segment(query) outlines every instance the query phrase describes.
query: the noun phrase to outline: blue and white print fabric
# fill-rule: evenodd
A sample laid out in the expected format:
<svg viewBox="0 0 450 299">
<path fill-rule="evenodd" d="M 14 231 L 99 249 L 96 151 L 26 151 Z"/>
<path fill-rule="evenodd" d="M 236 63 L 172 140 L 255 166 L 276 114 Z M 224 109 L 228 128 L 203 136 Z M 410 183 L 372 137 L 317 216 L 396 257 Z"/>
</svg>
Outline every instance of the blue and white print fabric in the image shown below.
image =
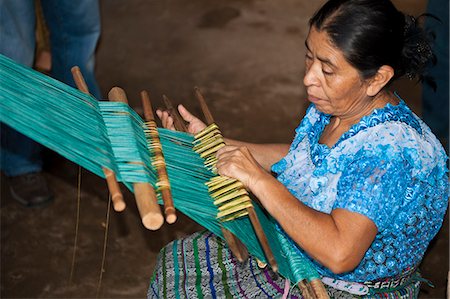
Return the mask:
<svg viewBox="0 0 450 299">
<path fill-rule="evenodd" d="M 331 117 L 318 111 L 312 103 L 296 132 L 296 134 L 287 156 L 271 167 L 278 176 L 278 180 L 286 186 L 291 193 L 305 204 L 317 210 L 328 213 L 337 208 L 341 208 L 364 215 L 376 224 L 378 232 L 374 241 L 357 267 L 353 271 L 337 275 L 317 263 L 318 270 L 322 275 L 348 281 L 367 281 L 396 275 L 419 264 L 429 243 L 441 227 L 448 200 L 448 171 L 446 167 L 447 156 L 441 145 L 425 124 L 402 101 L 397 105 L 388 104 L 383 108 L 374 110 L 372 114 L 364 117 L 340 138 L 332 148 L 319 143 L 320 136 Z"/>
</svg>

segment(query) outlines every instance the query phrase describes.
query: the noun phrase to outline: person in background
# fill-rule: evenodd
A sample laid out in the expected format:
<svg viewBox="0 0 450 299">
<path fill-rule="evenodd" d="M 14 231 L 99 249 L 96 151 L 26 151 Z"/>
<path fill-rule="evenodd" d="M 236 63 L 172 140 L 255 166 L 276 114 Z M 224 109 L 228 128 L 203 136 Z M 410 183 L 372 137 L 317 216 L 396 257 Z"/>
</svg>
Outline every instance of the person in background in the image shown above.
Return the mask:
<svg viewBox="0 0 450 299">
<path fill-rule="evenodd" d="M 76 65 L 80 67 L 92 95 L 100 100 L 100 92 L 94 74 L 94 57 L 96 46 L 101 32 L 99 5 L 98 0 L 42 0 L 35 3 L 35 0 L 0 0 L 0 53 L 26 66 L 34 66 L 36 43 L 35 33 L 36 27 L 36 20 L 35 5 L 41 5 L 43 15 L 50 34 L 51 66 L 50 75 L 56 79 L 75 87 L 70 68 Z M 40 206 L 53 200 L 53 195 L 42 172 L 43 163 L 42 158 L 42 146 L 26 136 L 16 131 L 4 124 L 1 124 L 1 169 L 7 177 L 10 190 L 13 198 L 28 207 Z"/>
<path fill-rule="evenodd" d="M 428 84 L 423 84 L 423 119 L 429 125 L 431 129 L 443 144 L 448 154 L 449 146 L 449 89 L 449 0 L 429 0 L 426 12 L 438 19 L 429 16 L 426 20 L 425 25 L 426 30 L 433 32 L 436 35 L 433 47 L 433 51 L 436 57 L 436 63 L 433 67 L 431 64 L 428 73 L 435 82 L 435 86 Z"/>
<path fill-rule="evenodd" d="M 231 140 L 216 153 L 218 174 L 240 180 L 276 221 L 281 233 L 289 237 L 293 249 L 313 262 L 331 298 L 417 298 L 422 280 L 418 268 L 430 242 L 440 229 L 448 204 L 448 181 L 447 156 L 442 146 L 426 124 L 412 112 L 400 95 L 389 89 L 390 83 L 401 77 L 420 78 L 425 66 L 433 56 L 428 36 L 413 17 L 398 11 L 390 0 L 329 0 L 311 17 L 309 33 L 306 40 L 305 73 L 303 80 L 310 105 L 295 134 L 292 144 L 255 144 Z M 270 267 L 260 268 L 252 256 L 246 263 L 237 263 L 224 242 L 211 233 L 198 233 L 167 245 L 161 252 L 147 293 L 148 298 L 176 297 L 199 298 L 279 298 L 287 294 L 302 298 L 298 288 L 289 289 L 289 281 L 274 275 Z M 180 105 L 179 111 L 188 125 L 189 132 L 196 134 L 206 125 Z M 173 119 L 167 112 L 157 111 L 164 127 L 173 129 Z"/>
</svg>

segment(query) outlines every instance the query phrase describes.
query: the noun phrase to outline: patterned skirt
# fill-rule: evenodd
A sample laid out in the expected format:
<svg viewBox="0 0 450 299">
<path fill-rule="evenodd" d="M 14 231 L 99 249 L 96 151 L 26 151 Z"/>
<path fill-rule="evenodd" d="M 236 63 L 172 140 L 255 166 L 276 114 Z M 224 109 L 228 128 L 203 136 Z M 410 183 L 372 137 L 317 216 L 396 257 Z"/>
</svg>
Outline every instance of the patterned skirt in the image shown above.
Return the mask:
<svg viewBox="0 0 450 299">
<path fill-rule="evenodd" d="M 236 260 L 224 241 L 209 231 L 202 231 L 189 236 L 183 239 L 173 241 L 161 250 L 146 298 L 293 298 L 303 298 L 298 288 L 282 277 L 273 272 L 270 267 L 260 268 L 255 258 L 251 256 L 243 264 Z M 395 293 L 384 293 L 371 296 L 364 296 L 363 298 L 417 298 L 420 283 L 410 285 Z M 326 286 L 330 298 L 362 298 L 342 291 L 337 290 Z"/>
</svg>

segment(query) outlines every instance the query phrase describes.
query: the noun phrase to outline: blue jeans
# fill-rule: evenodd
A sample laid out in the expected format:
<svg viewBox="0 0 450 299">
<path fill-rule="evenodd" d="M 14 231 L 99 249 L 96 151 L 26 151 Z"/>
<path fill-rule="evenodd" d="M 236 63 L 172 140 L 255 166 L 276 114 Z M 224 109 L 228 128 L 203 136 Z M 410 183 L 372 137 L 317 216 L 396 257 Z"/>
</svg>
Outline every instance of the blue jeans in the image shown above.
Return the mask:
<svg viewBox="0 0 450 299">
<path fill-rule="evenodd" d="M 430 127 L 435 135 L 441 139 L 448 138 L 449 132 L 449 0 L 429 0 L 427 10 L 427 12 L 439 18 L 441 22 L 437 21 L 433 18 L 427 17 L 425 25 L 427 30 L 433 31 L 436 35 L 436 39 L 433 48 L 434 53 L 437 59 L 436 65 L 429 68 L 428 72 L 434 79 L 438 88 L 435 90 L 428 85 L 423 83 L 423 116 L 424 120 Z M 448 151 L 448 144 L 446 144 L 447 149 Z"/>
<path fill-rule="evenodd" d="M 98 0 L 41 0 L 42 8 L 50 34 L 52 61 L 51 77 L 75 87 L 70 70 L 72 66 L 79 65 L 91 93 L 100 100 L 100 92 L 94 76 L 94 58 L 95 50 L 100 34 L 100 16 Z M 22 64 L 30 67 L 33 65 L 35 50 L 35 13 L 34 0 L 0 0 L 0 53 Z M 1 124 L 1 168 L 8 177 L 42 170 L 42 159 L 41 154 L 42 146 L 4 124 Z"/>
</svg>

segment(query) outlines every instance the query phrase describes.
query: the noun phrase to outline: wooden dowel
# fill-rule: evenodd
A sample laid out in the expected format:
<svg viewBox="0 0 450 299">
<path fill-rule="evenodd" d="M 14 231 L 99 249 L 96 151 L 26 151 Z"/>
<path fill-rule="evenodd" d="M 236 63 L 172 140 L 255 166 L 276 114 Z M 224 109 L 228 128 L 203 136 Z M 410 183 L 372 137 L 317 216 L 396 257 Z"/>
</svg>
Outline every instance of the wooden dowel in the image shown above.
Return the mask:
<svg viewBox="0 0 450 299">
<path fill-rule="evenodd" d="M 169 224 L 173 224 L 176 221 L 177 217 L 170 188 L 170 187 L 161 189 L 161 194 L 164 204 L 164 211 L 166 220 Z M 144 112 L 144 116 L 146 121 L 155 121 L 152 107 L 150 99 L 148 92 L 144 90 L 141 93 L 141 99 Z M 163 166 L 157 167 L 158 177 L 159 179 L 163 178 L 167 178 L 167 184 L 169 183 L 168 178 L 167 170 L 164 164 Z M 164 154 L 160 151 L 156 151 L 154 155 L 164 161 Z M 153 141 L 160 144 L 160 140 L 159 137 L 153 137 Z"/>
<path fill-rule="evenodd" d="M 120 212 L 124 210 L 126 206 L 120 187 L 115 174 L 111 169 L 102 166 L 102 170 L 104 174 L 111 197 L 113 205 L 113 207 L 116 212 Z M 74 65 L 71 70 L 74 81 L 76 85 L 79 90 L 86 94 L 90 94 L 86 83 L 79 67 Z"/>
<path fill-rule="evenodd" d="M 311 294 L 312 299 L 318 299 L 316 294 L 311 284 L 311 282 L 308 282 L 306 285 L 308 289 L 310 296 Z"/>
<path fill-rule="evenodd" d="M 211 112 L 208 107 L 205 100 L 198 87 L 196 87 L 194 88 L 195 94 L 203 112 L 207 125 L 214 123 L 214 119 Z"/>
<path fill-rule="evenodd" d="M 154 190 L 151 184 L 149 183 L 138 182 L 133 184 L 136 202 L 142 221 L 143 225 L 147 228 L 151 230 L 155 230 L 159 229 L 162 225 L 164 221 L 160 208 L 157 202 L 157 198 Z M 113 87 L 108 94 L 108 99 L 111 101 L 122 102 L 128 104 L 127 96 L 124 90 L 118 87 Z"/>
<path fill-rule="evenodd" d="M 117 102 L 121 102 L 127 104 L 128 104 L 128 100 L 127 96 L 125 92 L 122 88 L 118 87 L 112 87 L 108 94 L 108 99 L 111 101 Z"/>
<path fill-rule="evenodd" d="M 273 271 L 277 273 L 278 271 L 278 266 L 272 251 L 270 247 L 266 236 L 263 230 L 260 222 L 253 207 L 248 207 L 247 210 L 250 220 L 257 236 L 263 250 L 266 256 L 268 264 L 270 265 Z"/>
<path fill-rule="evenodd" d="M 248 251 L 244 244 L 232 233 L 230 231 L 223 227 L 221 227 L 224 237 L 228 245 L 233 254 L 239 262 L 243 262 L 247 260 L 249 256 Z"/>
<path fill-rule="evenodd" d="M 140 92 L 141 97 L 141 101 L 143 108 L 144 113 L 144 117 L 146 121 L 155 121 L 153 110 L 148 92 L 145 90 L 144 90 Z"/>
<path fill-rule="evenodd" d="M 305 279 L 304 279 L 297 283 L 300 290 L 301 290 L 302 296 L 306 299 L 317 299 L 314 293 L 311 292 L 311 287 L 309 286 L 309 282 Z"/>
<path fill-rule="evenodd" d="M 163 100 L 166 107 L 169 113 L 172 117 L 174 122 L 174 126 L 177 131 L 180 131 L 187 132 L 187 128 L 185 123 L 181 116 L 179 114 L 176 108 L 175 108 L 170 100 L 167 96 L 163 95 Z"/>
<path fill-rule="evenodd" d="M 321 280 L 319 279 L 315 279 L 309 282 L 315 294 L 318 299 L 329 299 L 329 296 Z"/>
<path fill-rule="evenodd" d="M 71 70 L 74 81 L 76 85 L 79 90 L 86 94 L 90 94 L 88 87 L 86 83 L 79 67 L 77 66 L 75 66 L 71 68 Z"/>
<path fill-rule="evenodd" d="M 249 255 L 246 246 L 232 233 L 228 230 L 221 226 L 222 232 L 230 249 L 235 257 L 241 262 L 247 260 Z M 205 118 L 206 123 L 208 126 L 214 123 L 214 119 L 210 110 L 207 104 L 198 87 L 195 87 L 194 89 L 196 97 L 200 105 Z"/>
<path fill-rule="evenodd" d="M 156 230 L 160 228 L 164 222 L 164 219 L 161 213 L 160 207 L 157 203 L 157 199 L 156 194 L 153 187 L 148 183 L 141 183 L 133 183 L 133 187 L 135 195 L 136 202 L 142 221 L 143 225 L 150 230 Z"/>
<path fill-rule="evenodd" d="M 105 167 L 102 168 L 102 169 L 104 173 L 107 183 L 108 188 L 111 195 L 111 199 L 113 204 L 113 207 L 116 212 L 122 212 L 126 207 L 126 206 L 119 184 L 113 171 Z"/>
</svg>

